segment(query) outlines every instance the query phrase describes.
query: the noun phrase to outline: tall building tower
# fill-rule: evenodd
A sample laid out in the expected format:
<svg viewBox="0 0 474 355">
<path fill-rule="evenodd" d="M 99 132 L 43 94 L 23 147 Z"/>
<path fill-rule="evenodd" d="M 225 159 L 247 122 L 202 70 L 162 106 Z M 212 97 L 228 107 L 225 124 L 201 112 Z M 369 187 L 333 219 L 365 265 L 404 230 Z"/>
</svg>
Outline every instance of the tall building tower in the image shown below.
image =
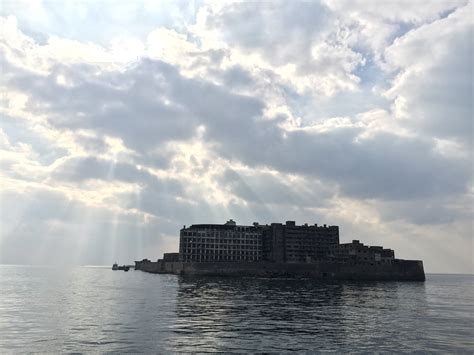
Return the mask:
<svg viewBox="0 0 474 355">
<path fill-rule="evenodd" d="M 232 219 L 222 225 L 218 224 L 198 224 L 188 227 L 184 226 L 180 233 L 180 260 L 186 262 L 251 262 L 260 261 L 262 256 L 262 249 L 261 227 L 257 224 L 250 226 L 237 225 Z"/>
<path fill-rule="evenodd" d="M 308 263 L 327 258 L 339 243 L 339 230 L 338 226 L 322 226 L 305 224 L 298 227 L 294 221 L 288 221 L 284 224 L 278 223 L 273 223 L 269 226 L 265 226 L 262 231 L 262 260 L 276 262 L 299 263 Z"/>
</svg>

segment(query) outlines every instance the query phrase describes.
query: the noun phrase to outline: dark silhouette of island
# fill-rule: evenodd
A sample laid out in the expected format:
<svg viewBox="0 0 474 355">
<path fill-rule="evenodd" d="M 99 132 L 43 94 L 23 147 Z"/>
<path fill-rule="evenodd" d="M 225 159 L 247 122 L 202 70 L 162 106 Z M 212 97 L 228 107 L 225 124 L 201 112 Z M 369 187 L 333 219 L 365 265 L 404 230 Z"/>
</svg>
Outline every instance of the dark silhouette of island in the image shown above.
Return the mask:
<svg viewBox="0 0 474 355">
<path fill-rule="evenodd" d="M 145 259 L 135 262 L 135 269 L 153 273 L 165 273 L 185 275 L 227 276 L 296 277 L 304 277 L 333 280 L 372 280 L 425 281 L 423 261 L 396 259 L 394 251 L 380 246 L 367 246 L 357 240 L 347 243 L 339 244 L 339 226 L 296 225 L 294 221 L 264 225 L 255 223 L 251 226 L 237 225 L 232 219 L 224 224 L 195 224 L 181 229 L 180 238 L 179 253 L 165 253 L 163 257 L 155 262 Z"/>
</svg>

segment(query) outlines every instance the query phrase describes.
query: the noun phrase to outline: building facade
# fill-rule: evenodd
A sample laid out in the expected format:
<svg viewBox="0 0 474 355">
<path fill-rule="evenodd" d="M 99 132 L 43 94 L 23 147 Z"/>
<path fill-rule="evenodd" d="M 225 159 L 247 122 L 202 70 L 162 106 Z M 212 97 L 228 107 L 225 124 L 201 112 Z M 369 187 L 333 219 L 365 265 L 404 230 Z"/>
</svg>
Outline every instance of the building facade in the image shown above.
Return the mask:
<svg viewBox="0 0 474 355">
<path fill-rule="evenodd" d="M 298 227 L 294 221 L 288 221 L 284 224 L 278 223 L 274 223 L 269 226 L 262 227 L 262 259 L 266 261 L 293 263 L 308 263 L 323 259 L 330 257 L 332 251 L 339 243 L 339 230 L 338 226 L 322 226 L 305 224 Z"/>
<path fill-rule="evenodd" d="M 180 233 L 180 248 L 179 250 L 180 260 L 186 262 L 253 262 L 262 260 L 262 237 L 261 227 L 256 223 L 252 226 L 244 226 L 238 225 L 232 220 L 230 220 L 223 225 L 215 224 L 199 224 L 188 227 L 184 226 Z"/>
<path fill-rule="evenodd" d="M 184 226 L 180 233 L 180 239 L 179 260 L 186 262 L 245 262 L 266 261 L 286 263 L 308 263 L 327 258 L 339 243 L 339 230 L 337 226 L 330 226 L 306 225 L 297 226 L 294 221 L 288 221 L 284 224 L 280 223 L 273 223 L 269 225 L 260 225 L 256 223 L 251 226 L 237 225 L 232 219 L 224 224 L 198 224 L 188 227 Z"/>
<path fill-rule="evenodd" d="M 395 258 L 395 252 L 391 249 L 385 249 L 381 246 L 369 246 L 365 245 L 358 240 L 354 240 L 350 243 L 346 243 L 340 244 L 334 249 L 333 253 L 336 257 L 342 261 L 355 262 L 377 262 L 388 263 L 392 262 Z"/>
</svg>

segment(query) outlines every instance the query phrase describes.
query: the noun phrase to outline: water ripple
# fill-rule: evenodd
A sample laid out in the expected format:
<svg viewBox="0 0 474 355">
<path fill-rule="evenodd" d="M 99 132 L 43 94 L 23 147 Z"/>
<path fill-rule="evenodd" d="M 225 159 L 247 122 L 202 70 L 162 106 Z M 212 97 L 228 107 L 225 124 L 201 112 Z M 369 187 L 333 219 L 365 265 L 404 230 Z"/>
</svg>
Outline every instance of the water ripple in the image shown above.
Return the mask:
<svg viewBox="0 0 474 355">
<path fill-rule="evenodd" d="M 428 351 L 451 352 L 470 352 L 474 349 L 473 318 L 474 304 L 472 276 L 441 275 L 429 275 L 425 283 L 374 282 L 370 283 L 320 283 L 310 280 L 247 278 L 186 278 L 169 275 L 153 275 L 140 272 L 119 273 L 106 269 L 77 268 L 65 270 L 51 268 L 0 266 L 0 287 L 2 298 L 0 305 L 0 352 L 181 352 L 286 352 L 290 351 L 399 352 Z"/>
</svg>

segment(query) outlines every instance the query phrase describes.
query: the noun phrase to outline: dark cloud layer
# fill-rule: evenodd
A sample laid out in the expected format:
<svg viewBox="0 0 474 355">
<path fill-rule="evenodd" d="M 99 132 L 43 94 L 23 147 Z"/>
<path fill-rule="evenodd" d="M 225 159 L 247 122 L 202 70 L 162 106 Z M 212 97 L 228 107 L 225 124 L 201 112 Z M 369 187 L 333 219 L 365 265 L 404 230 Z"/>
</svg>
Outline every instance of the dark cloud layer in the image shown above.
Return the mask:
<svg viewBox="0 0 474 355">
<path fill-rule="evenodd" d="M 100 180 L 113 182 L 114 181 L 119 181 L 152 187 L 162 193 L 166 193 L 178 196 L 183 192 L 182 184 L 177 180 L 173 179 L 162 179 L 144 170 L 140 170 L 134 165 L 127 163 L 119 162 L 91 157 L 84 158 L 72 158 L 67 160 L 57 167 L 53 176 L 56 179 L 80 182 L 86 180 Z"/>
<path fill-rule="evenodd" d="M 181 140 L 193 136 L 199 125 L 206 127 L 204 139 L 213 144 L 217 152 L 227 159 L 239 161 L 253 167 L 269 167 L 289 173 L 296 173 L 314 177 L 339 184 L 341 193 L 354 197 L 380 199 L 409 199 L 431 195 L 442 195 L 466 191 L 470 178 L 470 172 L 465 160 L 448 158 L 435 152 L 433 142 L 422 138 L 407 137 L 386 133 L 375 133 L 369 138 L 357 138 L 365 131 L 361 128 L 334 128 L 325 132 L 295 131 L 286 131 L 278 126 L 278 121 L 265 119 L 262 115 L 264 103 L 255 98 L 231 93 L 224 88 L 202 80 L 185 78 L 172 66 L 158 61 L 142 60 L 123 73 L 105 73 L 88 80 L 92 68 L 81 66 L 62 67 L 62 73 L 81 79 L 72 87 L 66 87 L 56 84 L 54 75 L 43 77 L 24 71 L 6 81 L 10 84 L 30 95 L 29 108 L 48 115 L 50 123 L 61 129 L 73 129 L 82 128 L 93 129 L 122 139 L 126 145 L 143 155 L 149 154 L 147 150 L 172 140 Z M 92 159 L 83 163 L 84 173 L 103 174 L 104 167 L 91 166 Z"/>
<path fill-rule="evenodd" d="M 316 181 L 312 182 L 307 186 L 303 185 L 301 182 L 297 183 L 277 177 L 269 173 L 257 173 L 257 174 L 237 172 L 231 169 L 228 169 L 218 178 L 221 185 L 228 187 L 231 193 L 248 202 L 263 205 L 268 204 L 287 205 L 291 206 L 295 205 L 302 206 L 323 206 L 332 194 L 330 188 Z"/>
</svg>

